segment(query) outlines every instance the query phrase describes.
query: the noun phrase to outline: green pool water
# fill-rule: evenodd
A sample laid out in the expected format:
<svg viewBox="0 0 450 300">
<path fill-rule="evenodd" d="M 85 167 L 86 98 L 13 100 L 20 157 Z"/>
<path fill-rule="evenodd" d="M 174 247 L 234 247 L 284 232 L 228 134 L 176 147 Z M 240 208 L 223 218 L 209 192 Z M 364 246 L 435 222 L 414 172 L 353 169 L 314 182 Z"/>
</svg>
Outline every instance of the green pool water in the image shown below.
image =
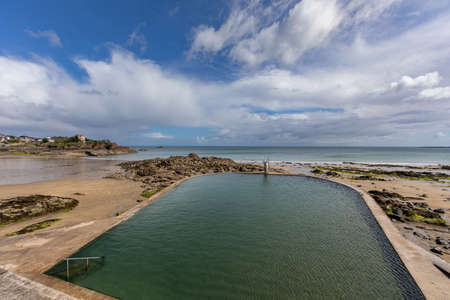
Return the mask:
<svg viewBox="0 0 450 300">
<path fill-rule="evenodd" d="M 87 273 L 80 272 L 69 280 L 74 283 L 122 299 L 425 299 L 357 192 L 338 184 L 308 177 L 250 175 L 240 174 L 222 174 L 194 178 L 182 184 L 139 212 L 133 217 L 113 228 L 73 255 L 77 257 L 92 256 L 105 256 L 104 260 L 96 265 L 92 263 Z M 63 263 L 47 273 L 62 267 Z"/>
</svg>

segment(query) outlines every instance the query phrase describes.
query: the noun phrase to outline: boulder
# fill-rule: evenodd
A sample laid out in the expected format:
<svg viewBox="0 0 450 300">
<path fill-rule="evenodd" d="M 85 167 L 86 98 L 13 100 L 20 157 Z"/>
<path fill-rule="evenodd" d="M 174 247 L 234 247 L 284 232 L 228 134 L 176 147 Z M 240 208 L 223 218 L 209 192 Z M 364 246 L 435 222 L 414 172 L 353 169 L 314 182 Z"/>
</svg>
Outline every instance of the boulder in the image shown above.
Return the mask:
<svg viewBox="0 0 450 300">
<path fill-rule="evenodd" d="M 422 239 L 429 240 L 430 238 L 425 232 L 415 231 L 414 230 L 413 235 L 414 235 Z"/>
<path fill-rule="evenodd" d="M 437 254 L 442 255 L 443 253 L 442 249 L 438 247 L 433 247 L 435 248 L 431 248 L 430 251 Z"/>
<path fill-rule="evenodd" d="M 78 205 L 78 200 L 72 198 L 44 195 L 33 195 L 29 196 L 23 196 L 0 200 L 0 224 L 3 224 L 17 221 L 28 218 L 45 215 L 50 213 L 73 208 Z"/>
</svg>

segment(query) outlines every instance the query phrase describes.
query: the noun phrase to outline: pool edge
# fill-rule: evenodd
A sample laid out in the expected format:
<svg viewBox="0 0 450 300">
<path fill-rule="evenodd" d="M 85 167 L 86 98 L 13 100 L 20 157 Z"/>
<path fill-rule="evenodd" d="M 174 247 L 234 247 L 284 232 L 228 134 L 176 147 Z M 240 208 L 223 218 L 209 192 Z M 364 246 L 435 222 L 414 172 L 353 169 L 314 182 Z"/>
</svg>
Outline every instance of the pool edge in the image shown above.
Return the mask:
<svg viewBox="0 0 450 300">
<path fill-rule="evenodd" d="M 432 262 L 433 259 L 439 259 L 428 253 L 423 249 L 404 238 L 388 217 L 371 196 L 358 188 L 347 183 L 332 179 L 309 175 L 301 174 L 286 174 L 273 172 L 268 175 L 309 177 L 332 182 L 343 185 L 359 193 L 383 232 L 386 236 L 408 271 L 426 298 L 427 299 L 450 299 L 450 291 L 448 288 L 450 281 Z M 109 226 L 103 231 L 81 246 L 72 252 L 73 254 L 83 247 L 87 245 L 112 228 L 126 220 L 134 215 L 143 208 L 155 201 L 184 182 L 194 178 L 213 174 L 202 174 L 185 178 L 176 182 L 157 193 L 142 203 L 130 209 L 121 215 L 118 220 Z M 75 284 L 56 278 L 54 279 L 67 284 L 63 292 L 75 297 L 79 292 L 79 286 Z M 95 295 L 91 299 L 115 299 L 110 296 L 101 293 L 97 291 L 93 291 Z M 264 174 L 262 173 L 236 173 L 239 174 Z M 55 287 L 56 290 L 61 290 Z M 40 275 L 46 275 L 42 273 Z"/>
<path fill-rule="evenodd" d="M 314 176 L 304 175 L 300 175 L 334 182 L 345 186 L 354 190 L 359 193 L 361 197 L 364 201 L 380 227 L 412 277 L 427 299 L 450 299 L 450 288 L 449 290 L 450 281 L 433 263 L 439 264 L 443 263 L 449 265 L 444 261 L 439 261 L 440 259 L 434 256 L 423 249 L 404 238 L 386 214 L 371 196 L 362 190 L 347 183 L 336 180 Z"/>
</svg>

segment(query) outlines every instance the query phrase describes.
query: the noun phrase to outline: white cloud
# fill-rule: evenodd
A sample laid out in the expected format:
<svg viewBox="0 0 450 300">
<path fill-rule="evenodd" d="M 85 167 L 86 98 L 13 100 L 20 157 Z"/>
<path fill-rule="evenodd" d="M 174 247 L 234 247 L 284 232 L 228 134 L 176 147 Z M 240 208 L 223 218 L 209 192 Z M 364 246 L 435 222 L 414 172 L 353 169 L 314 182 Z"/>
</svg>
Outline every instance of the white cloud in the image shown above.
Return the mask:
<svg viewBox="0 0 450 300">
<path fill-rule="evenodd" d="M 404 87 L 408 88 L 413 87 L 433 87 L 437 85 L 438 85 L 441 80 L 441 78 L 438 72 L 432 72 L 413 78 L 409 76 L 403 76 L 400 81 L 396 82 L 392 82 L 391 85 L 392 88 L 400 88 Z"/>
<path fill-rule="evenodd" d="M 165 135 L 159 132 L 153 132 L 149 133 L 143 134 L 143 136 L 154 139 L 173 139 L 173 136 L 171 136 Z"/>
<path fill-rule="evenodd" d="M 141 22 L 129 36 L 125 44 L 129 47 L 136 45 L 139 47 L 139 51 L 142 53 L 146 51 L 147 49 L 147 41 L 143 33 L 141 33 L 141 29 L 147 24 Z"/>
<path fill-rule="evenodd" d="M 340 32 L 349 27 L 358 25 L 363 22 L 371 21 L 379 17 L 393 5 L 402 0 L 353 0 L 349 1 L 341 0 L 312 0 L 292 1 L 286 0 L 273 3 L 268 6 L 263 2 L 255 0 L 245 7 L 235 5 L 226 20 L 218 29 L 205 25 L 196 28 L 192 45 L 189 51 L 190 55 L 198 53 L 216 53 L 223 51 L 233 60 L 252 66 L 256 66 L 265 62 L 275 61 L 287 65 L 295 64 L 306 52 L 312 49 L 323 47 L 327 44 L 334 33 Z"/>
<path fill-rule="evenodd" d="M 195 29 L 195 35 L 189 55 L 191 56 L 196 53 L 203 52 L 212 52 L 214 53 L 219 51 L 225 47 L 239 40 L 239 39 L 256 30 L 256 24 L 257 20 L 256 17 L 251 14 L 251 11 L 257 8 L 257 1 L 252 1 L 249 6 L 243 9 L 236 7 L 232 10 L 226 22 L 217 30 L 210 26 L 202 25 Z"/>
<path fill-rule="evenodd" d="M 27 29 L 24 31 L 29 34 L 31 37 L 36 38 L 43 38 L 47 40 L 50 44 L 50 45 L 62 48 L 63 46 L 60 38 L 54 30 L 40 30 L 34 31 Z"/>
<path fill-rule="evenodd" d="M 196 141 L 198 144 L 202 144 L 206 142 L 207 141 L 206 137 L 202 136 L 196 136 Z"/>
<path fill-rule="evenodd" d="M 323 45 L 331 33 L 342 21 L 343 15 L 338 6 L 336 1 L 332 0 L 303 0 L 290 10 L 288 16 L 284 22 L 275 22 L 269 27 L 263 29 L 257 34 L 250 38 L 241 40 L 231 51 L 230 55 L 233 59 L 244 62 L 251 65 L 256 65 L 276 57 L 283 63 L 288 65 L 297 61 L 303 54 L 307 50 Z"/>
<path fill-rule="evenodd" d="M 436 137 L 446 137 L 446 134 L 442 132 L 437 132 L 436 135 Z"/>
<path fill-rule="evenodd" d="M 70 81 L 63 70 L 50 61 L 41 59 L 37 63 L 19 59 L 13 59 L 0 56 L 0 101 L 6 102 L 39 105 L 44 105 L 48 103 L 51 93 L 57 89 L 60 85 Z"/>
<path fill-rule="evenodd" d="M 357 24 L 363 22 L 376 19 L 386 12 L 390 8 L 395 4 L 399 3 L 403 0 L 351 0 L 353 1 L 348 1 L 345 7 L 346 15 L 351 17 L 346 18 L 346 22 L 353 24 Z"/>
<path fill-rule="evenodd" d="M 427 98 L 435 100 L 444 99 L 450 99 L 450 86 L 448 87 L 440 87 L 428 89 L 426 89 L 420 92 L 420 97 Z"/>
</svg>

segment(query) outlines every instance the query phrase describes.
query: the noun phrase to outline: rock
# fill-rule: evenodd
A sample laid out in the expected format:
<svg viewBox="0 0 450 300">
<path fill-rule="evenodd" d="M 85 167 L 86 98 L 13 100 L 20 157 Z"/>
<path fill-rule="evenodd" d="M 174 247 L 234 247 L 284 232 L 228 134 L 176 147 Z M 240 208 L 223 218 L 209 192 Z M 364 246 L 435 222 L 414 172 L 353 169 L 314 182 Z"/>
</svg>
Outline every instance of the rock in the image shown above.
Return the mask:
<svg viewBox="0 0 450 300">
<path fill-rule="evenodd" d="M 417 231 L 414 231 L 413 234 L 414 235 L 422 239 L 429 240 L 430 238 L 426 233 Z"/>
<path fill-rule="evenodd" d="M 404 229 L 407 230 L 413 230 L 413 228 L 412 227 L 404 226 Z"/>
<path fill-rule="evenodd" d="M 251 164 L 239 163 L 227 158 L 207 157 L 199 157 L 196 153 L 192 153 L 187 156 L 172 156 L 168 158 L 158 158 L 147 160 L 123 162 L 119 166 L 123 169 L 114 176 L 118 178 L 126 178 L 144 183 L 146 187 L 152 188 L 163 188 L 181 179 L 195 175 L 206 174 L 230 172 L 244 172 L 248 173 L 263 172 L 263 167 L 258 165 Z"/>
<path fill-rule="evenodd" d="M 424 202 L 413 202 L 413 205 L 420 208 L 428 208 L 428 204 Z"/>
<path fill-rule="evenodd" d="M 441 245 L 445 245 L 447 244 L 445 240 L 444 240 L 440 237 L 436 237 L 435 242 L 437 243 L 435 244 Z"/>
<path fill-rule="evenodd" d="M 404 223 L 405 221 L 403 217 L 399 215 L 395 214 L 391 214 L 393 215 L 389 215 L 390 218 L 397 221 Z"/>
<path fill-rule="evenodd" d="M 0 224 L 2 224 L 18 221 L 22 219 L 45 215 L 51 213 L 67 209 L 71 209 L 78 205 L 78 200 L 71 198 L 43 195 L 32 195 L 30 196 L 26 196 L 16 197 L 8 199 L 0 200 Z"/>
<path fill-rule="evenodd" d="M 372 197 L 376 196 L 377 197 L 388 198 L 392 199 L 393 198 L 401 199 L 401 200 L 405 198 L 401 195 L 397 193 L 393 192 L 389 192 L 385 190 L 381 191 L 373 190 L 368 191 L 368 192 Z"/>
<path fill-rule="evenodd" d="M 396 215 L 401 217 L 402 215 L 403 217 L 403 211 L 398 207 L 396 207 L 392 209 L 393 213 Z"/>
<path fill-rule="evenodd" d="M 440 208 L 432 210 L 437 213 L 444 214 L 445 212 L 446 211 L 442 208 Z"/>
<path fill-rule="evenodd" d="M 85 151 L 85 154 L 90 157 L 94 157 L 99 156 L 91 151 Z"/>
<path fill-rule="evenodd" d="M 433 247 L 435 248 L 431 248 L 430 251 L 437 254 L 442 255 L 443 253 L 442 249 L 441 249 L 438 247 Z"/>
<path fill-rule="evenodd" d="M 382 181 L 386 181 L 385 179 L 371 176 L 366 175 L 363 175 L 359 176 L 354 176 L 353 179 L 356 180 L 365 180 Z"/>
<path fill-rule="evenodd" d="M 339 173 L 332 171 L 327 171 L 326 174 L 328 176 L 334 176 L 335 177 L 340 176 Z"/>
</svg>

